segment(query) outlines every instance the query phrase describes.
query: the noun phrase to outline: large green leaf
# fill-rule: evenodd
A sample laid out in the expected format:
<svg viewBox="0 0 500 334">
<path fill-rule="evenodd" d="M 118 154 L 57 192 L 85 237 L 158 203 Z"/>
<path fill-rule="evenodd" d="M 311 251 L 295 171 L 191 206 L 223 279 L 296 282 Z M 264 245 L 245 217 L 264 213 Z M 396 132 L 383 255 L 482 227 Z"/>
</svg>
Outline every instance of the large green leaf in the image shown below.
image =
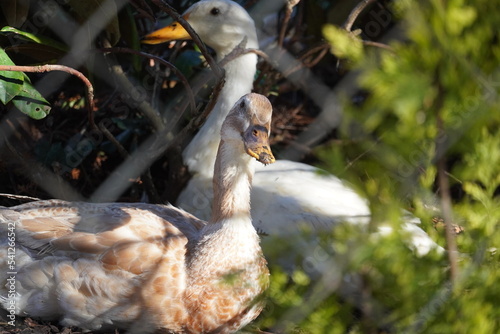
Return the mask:
<svg viewBox="0 0 500 334">
<path fill-rule="evenodd" d="M 41 119 L 47 116 L 51 109 L 50 105 L 33 86 L 30 82 L 29 78 L 25 73 L 17 71 L 0 71 L 0 100 L 4 105 L 11 101 L 20 111 L 35 119 Z M 7 65 L 15 65 L 2 48 L 0 50 L 0 64 Z"/>
</svg>

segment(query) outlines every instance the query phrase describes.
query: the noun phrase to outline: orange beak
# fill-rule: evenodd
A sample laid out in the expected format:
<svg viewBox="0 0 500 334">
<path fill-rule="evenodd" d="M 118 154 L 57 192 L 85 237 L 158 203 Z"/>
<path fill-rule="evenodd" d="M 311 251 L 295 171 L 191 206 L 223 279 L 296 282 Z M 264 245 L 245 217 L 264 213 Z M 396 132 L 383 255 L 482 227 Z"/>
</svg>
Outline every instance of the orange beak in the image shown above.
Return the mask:
<svg viewBox="0 0 500 334">
<path fill-rule="evenodd" d="M 142 43 L 147 44 L 158 44 L 174 40 L 182 40 L 191 39 L 191 37 L 185 29 L 177 22 L 175 22 L 170 25 L 161 29 L 155 31 L 145 36 L 141 41 Z M 187 20 L 189 14 L 182 17 Z"/>
</svg>

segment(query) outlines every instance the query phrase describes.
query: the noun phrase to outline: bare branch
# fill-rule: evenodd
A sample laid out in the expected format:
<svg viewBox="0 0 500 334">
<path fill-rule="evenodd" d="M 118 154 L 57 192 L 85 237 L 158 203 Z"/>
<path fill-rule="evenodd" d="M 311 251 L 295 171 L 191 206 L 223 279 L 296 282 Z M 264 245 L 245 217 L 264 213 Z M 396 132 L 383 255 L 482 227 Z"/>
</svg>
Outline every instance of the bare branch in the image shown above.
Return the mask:
<svg viewBox="0 0 500 334">
<path fill-rule="evenodd" d="M 364 45 L 377 47 L 380 48 L 385 49 L 389 51 L 394 52 L 394 49 L 390 46 L 386 44 L 378 42 L 363 40 L 362 41 L 362 42 Z"/>
<path fill-rule="evenodd" d="M 283 77 L 287 77 L 304 67 L 308 68 L 312 67 L 318 63 L 324 56 L 328 51 L 330 49 L 330 45 L 328 43 L 324 43 L 307 51 L 307 52 L 298 59 L 299 62 L 294 66 L 290 68 L 283 72 Z M 310 56 L 316 52 L 319 52 L 319 55 L 313 60 L 309 62 L 303 61 Z"/>
<path fill-rule="evenodd" d="M 204 122 L 215 105 L 219 95 L 225 83 L 225 79 L 220 78 L 217 84 L 214 89 L 212 97 L 210 101 L 205 108 L 202 113 L 193 118 L 176 136 L 174 140 L 170 143 L 165 151 L 169 149 L 178 145 L 180 146 L 184 146 L 183 143 L 186 139 L 189 134 L 199 129 Z"/>
<path fill-rule="evenodd" d="M 99 126 L 100 131 L 101 131 L 108 140 L 116 147 L 118 152 L 121 156 L 124 159 L 128 158 L 129 155 L 127 151 L 121 144 L 111 133 L 106 127 L 104 124 L 100 123 Z"/>
<path fill-rule="evenodd" d="M 353 25 L 355 21 L 361 12 L 370 4 L 375 2 L 377 0 L 364 0 L 361 2 L 352 10 L 343 26 L 344 29 L 350 32 Z"/>
<path fill-rule="evenodd" d="M 286 32 L 291 15 L 292 11 L 293 13 L 293 8 L 301 1 L 299 0 L 287 0 L 285 10 L 285 16 L 284 16 L 279 35 L 278 40 L 278 46 L 283 46 L 283 43 Z"/>
<path fill-rule="evenodd" d="M 445 223 L 445 232 L 450 268 L 450 281 L 452 288 L 455 284 L 458 277 L 457 248 L 453 226 L 452 204 L 450 192 L 449 181 L 446 170 L 446 155 L 447 143 L 444 139 L 445 133 L 444 123 L 440 113 L 442 107 L 444 103 L 443 98 L 444 94 L 442 90 L 445 89 L 438 83 L 438 99 L 435 107 L 437 114 L 437 122 L 438 134 L 435 141 L 436 149 L 436 154 L 435 158 L 438 171 L 438 176 L 437 174 L 440 195 L 442 212 Z"/>
<path fill-rule="evenodd" d="M 27 66 L 0 65 L 0 71 L 18 71 L 25 72 L 40 73 L 54 71 L 62 71 L 68 73 L 77 77 L 84 82 L 86 86 L 87 100 L 87 105 L 89 121 L 91 125 L 94 129 L 98 129 L 95 124 L 94 117 L 94 112 L 95 106 L 93 96 L 94 98 L 94 92 L 93 87 L 90 81 L 80 72 L 70 67 L 62 65 L 54 64 L 46 64 L 48 65 Z"/>
<path fill-rule="evenodd" d="M 11 199 L 20 200 L 28 202 L 33 201 L 37 201 L 41 199 L 39 198 L 29 196 L 19 195 L 12 194 L 0 193 L 0 197 L 3 197 Z"/>
</svg>

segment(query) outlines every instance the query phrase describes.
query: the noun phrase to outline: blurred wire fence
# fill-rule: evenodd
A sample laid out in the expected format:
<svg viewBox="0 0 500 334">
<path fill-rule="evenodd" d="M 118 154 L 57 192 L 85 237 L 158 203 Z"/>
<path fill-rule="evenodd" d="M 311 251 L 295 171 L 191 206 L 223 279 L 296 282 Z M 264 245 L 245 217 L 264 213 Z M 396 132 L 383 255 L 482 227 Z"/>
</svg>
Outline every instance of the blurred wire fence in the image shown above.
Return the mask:
<svg viewBox="0 0 500 334">
<path fill-rule="evenodd" d="M 33 35 L 57 40 L 63 47 L 57 48 L 43 40 L 33 43 L 21 34 L 3 33 L 0 38 L 1 45 L 18 65 L 57 63 L 81 70 L 94 84 L 96 108 L 93 112 L 97 127 L 91 127 L 85 107 L 85 86 L 67 73 L 51 73 L 31 75 L 35 88 L 52 103 L 52 111 L 45 119 L 35 121 L 9 105 L 3 108 L 0 123 L 0 192 L 38 197 L 102 202 L 115 201 L 174 202 L 190 176 L 182 162 L 181 152 L 201 125 L 210 107 L 210 93 L 217 94 L 215 77 L 200 58 L 196 47 L 187 42 L 173 42 L 160 46 L 140 46 L 140 38 L 149 32 L 166 24 L 172 20 L 159 10 L 154 1 L 138 0 L 100 0 L 92 1 L 50 0 L 46 1 L 16 1 L 17 14 L 11 12 L 7 2 L 2 3 L 4 24 L 16 27 Z M 323 39 L 322 28 L 327 22 L 342 26 L 359 1 L 278 1 L 250 0 L 243 3 L 255 21 L 262 50 L 270 60 L 260 57 L 254 91 L 270 96 L 275 110 L 273 125 L 273 143 L 278 158 L 321 164 L 314 152 L 318 145 L 335 142 L 344 113 L 345 100 L 361 105 L 367 95 L 359 86 L 359 72 L 346 70 L 330 52 L 330 45 Z M 297 263 L 284 263 L 285 270 L 302 289 L 287 289 L 289 308 L 277 316 L 279 320 L 272 323 L 273 329 L 286 331 L 301 321 L 335 292 L 352 304 L 350 318 L 364 313 L 367 328 L 384 331 L 394 319 L 383 319 L 389 312 L 370 289 L 368 269 L 355 275 L 343 275 L 353 260 L 348 247 L 359 248 L 361 243 L 333 247 L 340 257 L 331 257 L 332 246 L 308 237 L 303 237 L 275 247 L 285 253 L 294 247 L 304 256 Z M 368 41 L 384 43 L 405 38 L 403 29 L 391 6 L 384 2 L 365 1 L 369 5 L 354 26 L 361 29 L 361 37 Z M 404 157 L 395 152 L 397 170 L 388 177 L 397 178 L 403 190 L 412 193 L 421 176 L 422 166 L 430 160 L 428 154 L 414 145 L 409 149 L 411 153 Z M 497 79 L 482 77 L 483 89 L 472 94 L 459 119 L 461 131 L 446 134 L 448 148 L 465 133 L 481 104 L 496 99 Z M 439 312 L 450 296 L 447 283 L 440 282 L 434 299 L 419 302 L 425 305 L 420 315 L 428 318 Z M 391 148 L 373 139 L 382 160 L 390 155 Z M 366 150 L 336 169 L 346 171 L 371 149 Z M 194 1 L 170 1 L 181 14 Z M 436 196 L 430 196 L 428 209 L 434 214 Z M 0 198 L 1 205 L 17 204 L 12 198 Z M 161 64 L 153 57 L 160 57 L 176 66 Z M 123 47 L 148 54 L 125 53 Z M 270 303 L 266 312 L 271 313 L 277 306 Z M 400 256 L 410 262 L 414 259 L 406 253 Z M 303 294 L 303 299 L 294 300 L 294 293 Z M 298 269 L 308 274 L 309 278 L 301 278 Z M 189 88 L 183 80 L 182 74 L 189 80 Z M 350 126 L 357 131 L 355 118 Z M 390 259 L 381 249 L 381 258 Z M 317 280 L 312 285 L 307 279 Z"/>
</svg>

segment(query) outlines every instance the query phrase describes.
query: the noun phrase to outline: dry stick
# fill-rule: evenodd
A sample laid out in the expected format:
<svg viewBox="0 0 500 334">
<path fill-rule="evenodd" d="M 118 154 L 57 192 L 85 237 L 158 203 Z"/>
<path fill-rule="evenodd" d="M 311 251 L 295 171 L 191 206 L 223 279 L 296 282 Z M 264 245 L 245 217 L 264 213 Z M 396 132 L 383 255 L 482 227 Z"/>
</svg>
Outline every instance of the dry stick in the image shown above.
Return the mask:
<svg viewBox="0 0 500 334">
<path fill-rule="evenodd" d="M 36 201 L 40 200 L 40 198 L 28 196 L 22 195 L 9 194 L 5 193 L 0 193 L 0 197 L 3 197 L 11 199 L 27 201 L 27 202 L 32 201 Z"/>
<path fill-rule="evenodd" d="M 386 44 L 378 42 L 362 40 L 362 42 L 364 45 L 377 47 L 380 48 L 385 49 L 389 51 L 394 52 L 394 49 L 390 46 Z"/>
<path fill-rule="evenodd" d="M 119 153 L 124 160 L 128 158 L 130 156 L 129 155 L 127 151 L 121 144 L 111 133 L 106 127 L 104 124 L 100 123 L 99 128 L 104 135 L 117 149 Z"/>
<path fill-rule="evenodd" d="M 321 45 L 313 48 L 309 50 L 299 58 L 299 62 L 297 65 L 290 68 L 283 72 L 283 77 L 287 77 L 305 67 L 308 68 L 312 67 L 320 61 L 326 54 L 330 48 L 330 45 L 327 43 L 325 43 Z M 319 51 L 319 55 L 312 61 L 308 63 L 303 62 L 305 59 L 317 51 Z"/>
<path fill-rule="evenodd" d="M 205 108 L 202 113 L 195 117 L 176 135 L 174 140 L 170 143 L 165 151 L 176 146 L 182 145 L 182 144 L 186 139 L 189 134 L 199 129 L 215 105 L 219 94 L 223 87 L 225 83 L 224 77 L 219 79 L 215 88 L 214 87 L 213 95 L 209 103 Z"/>
<path fill-rule="evenodd" d="M 458 276 L 457 251 L 455 236 L 453 232 L 452 219 L 452 208 L 450 190 L 448 177 L 446 174 L 446 162 L 445 149 L 446 141 L 440 139 L 444 138 L 445 133 L 443 121 L 440 115 L 438 114 L 437 119 L 438 131 L 439 131 L 438 140 L 436 140 L 436 145 L 438 176 L 438 181 L 440 192 L 443 217 L 445 224 L 445 233 L 448 253 L 448 257 L 450 264 L 450 278 L 452 289 Z"/>
<path fill-rule="evenodd" d="M 299 0 L 287 0 L 286 6 L 285 9 L 285 15 L 281 26 L 280 33 L 278 39 L 278 46 L 282 47 L 283 45 L 284 39 L 286 32 L 289 20 L 290 20 L 291 14 L 293 12 L 293 8 L 301 1 Z"/>
<path fill-rule="evenodd" d="M 343 26 L 343 28 L 349 32 L 351 32 L 351 30 L 352 26 L 359 15 L 368 5 L 375 2 L 377 0 L 364 0 L 361 2 L 352 10 Z"/>
<path fill-rule="evenodd" d="M 450 264 L 450 283 L 453 290 L 458 277 L 457 251 L 457 247 L 452 225 L 452 208 L 448 177 L 446 174 L 446 155 L 445 155 L 447 147 L 446 135 L 444 123 L 440 113 L 444 103 L 444 89 L 437 79 L 437 73 L 435 81 L 438 86 L 438 98 L 435 104 L 435 109 L 437 116 L 437 121 L 438 135 L 435 141 L 435 148 L 436 154 L 435 158 L 438 171 L 438 182 L 441 198 L 441 203 L 443 218 L 445 222 L 445 233 L 448 253 L 448 257 Z"/>
<path fill-rule="evenodd" d="M 157 56 L 147 53 L 128 48 L 120 47 L 114 48 L 102 48 L 97 50 L 104 52 L 119 53 L 126 53 L 138 55 L 145 58 L 152 59 L 166 66 L 171 69 L 180 80 L 185 87 L 188 94 L 189 103 L 193 111 L 196 109 L 195 98 L 192 90 L 190 86 L 188 81 L 181 71 L 180 71 L 171 63 Z"/>
<path fill-rule="evenodd" d="M 213 71 L 218 78 L 223 76 L 224 72 L 222 68 L 218 65 L 208 51 L 205 45 L 201 40 L 197 34 L 183 17 L 167 3 L 163 0 L 152 0 L 157 6 L 168 14 L 176 21 L 186 30 L 193 40 L 195 44 L 199 47 L 201 52 L 207 61 Z"/>
<path fill-rule="evenodd" d="M 305 66 L 309 67 L 313 67 L 314 66 L 321 60 L 331 47 L 328 43 L 323 43 L 320 45 L 312 48 L 302 55 L 299 59 L 301 61 L 305 61 L 308 57 L 313 55 L 314 53 L 319 52 L 319 54 L 315 59 L 305 63 Z"/>
<path fill-rule="evenodd" d="M 27 72 L 40 73 L 52 71 L 62 71 L 76 76 L 84 82 L 86 86 L 86 90 L 88 103 L 87 104 L 89 121 L 91 125 L 94 129 L 98 129 L 94 121 L 94 116 L 93 112 L 95 106 L 93 98 L 94 96 L 94 92 L 93 87 L 90 81 L 80 72 L 70 67 L 62 65 L 48 65 L 27 66 L 0 65 L 0 71 L 16 71 Z"/>
<path fill-rule="evenodd" d="M 360 14 L 367 6 L 376 1 L 377 0 L 363 0 L 352 10 L 343 26 L 346 31 L 352 34 L 354 33 L 351 30 L 354 23 L 357 18 Z M 372 46 L 382 48 L 393 52 L 393 48 L 388 45 L 382 43 L 370 41 L 366 41 L 361 39 L 364 45 Z M 337 68 L 341 67 L 340 66 L 340 58 L 337 62 Z"/>
<path fill-rule="evenodd" d="M 249 53 L 253 53 L 264 58 L 267 62 L 272 64 L 272 60 L 270 58 L 264 51 L 257 49 L 249 48 L 245 48 L 245 46 L 247 42 L 247 37 L 243 37 L 245 38 L 229 53 L 220 61 L 218 65 L 223 68 L 226 64 L 240 56 Z"/>
</svg>

